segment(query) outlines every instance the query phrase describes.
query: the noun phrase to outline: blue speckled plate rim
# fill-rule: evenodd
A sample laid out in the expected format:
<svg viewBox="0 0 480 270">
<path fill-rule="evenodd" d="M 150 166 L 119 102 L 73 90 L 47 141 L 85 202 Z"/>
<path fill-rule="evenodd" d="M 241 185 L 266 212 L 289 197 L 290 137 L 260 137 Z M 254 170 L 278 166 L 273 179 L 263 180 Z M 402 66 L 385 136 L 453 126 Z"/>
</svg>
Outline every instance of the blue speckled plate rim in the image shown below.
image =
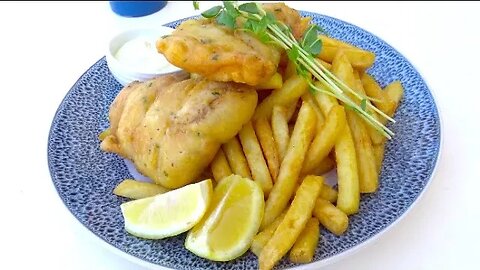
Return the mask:
<svg viewBox="0 0 480 270">
<path fill-rule="evenodd" d="M 360 27 L 340 19 L 330 16 L 307 11 L 300 11 L 303 16 L 320 16 L 331 20 L 335 20 L 349 26 L 357 28 L 370 35 L 384 44 L 397 54 L 413 67 L 414 72 L 422 79 L 427 89 L 427 93 L 433 101 L 433 105 L 437 119 L 439 131 L 438 145 L 435 146 L 437 150 L 434 165 L 430 171 L 429 178 L 422 190 L 403 213 L 381 230 L 377 232 L 370 237 L 360 242 L 356 245 L 347 249 L 340 253 L 333 255 L 322 260 L 303 265 L 295 266 L 288 269 L 297 270 L 318 266 L 325 266 L 341 259 L 356 252 L 377 240 L 382 235 L 400 222 L 414 207 L 418 203 L 430 186 L 438 168 L 443 146 L 443 121 L 437 104 L 435 96 L 430 89 L 429 85 L 425 79 L 411 61 L 388 43 L 376 35 Z M 99 240 L 103 245 L 111 250 L 115 253 L 124 257 L 135 263 L 149 268 L 164 269 L 173 269 L 167 267 L 152 263 L 144 260 L 134 255 L 127 253 L 111 243 L 106 239 L 92 230 L 76 216 L 68 206 L 64 198 L 60 195 L 60 191 L 53 181 L 51 181 L 64 205 L 72 215 L 79 222 Z M 70 96 L 72 92 L 81 81 L 77 80 L 70 89 L 60 103 L 54 116 L 51 126 L 53 126 L 55 120 L 61 111 L 64 103 Z M 93 67 L 100 62 L 106 57 L 101 57 L 84 72 L 79 78 L 81 78 Z M 164 25 L 177 23 L 186 19 L 198 17 L 197 15 L 170 22 Z M 48 159 L 48 166 L 52 178 L 54 176 L 50 159 Z M 50 142 L 53 135 L 53 130 L 49 130 L 48 142 Z M 47 156 L 48 154 L 48 143 L 47 145 Z"/>
</svg>

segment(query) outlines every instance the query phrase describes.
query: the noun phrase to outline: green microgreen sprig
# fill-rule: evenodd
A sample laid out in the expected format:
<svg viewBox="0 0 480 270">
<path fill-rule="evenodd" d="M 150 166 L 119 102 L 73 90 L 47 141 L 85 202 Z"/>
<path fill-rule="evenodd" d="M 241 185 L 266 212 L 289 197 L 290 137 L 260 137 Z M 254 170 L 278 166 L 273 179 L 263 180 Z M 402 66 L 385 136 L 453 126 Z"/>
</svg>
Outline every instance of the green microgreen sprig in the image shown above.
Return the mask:
<svg viewBox="0 0 480 270">
<path fill-rule="evenodd" d="M 192 1 L 193 3 L 194 10 L 199 10 L 200 6 L 199 8 L 199 1 Z"/>
<path fill-rule="evenodd" d="M 390 140 L 394 133 L 372 115 L 371 110 L 375 111 L 378 115 L 392 122 L 396 121 L 371 104 L 372 99 L 366 96 L 363 96 L 350 88 L 327 69 L 316 58 L 321 51 L 322 47 L 322 43 L 317 34 L 326 32 L 317 25 L 310 25 L 299 42 L 293 35 L 291 28 L 282 22 L 277 20 L 273 14 L 265 11 L 259 3 L 251 2 L 238 5 L 236 1 L 223 1 L 223 6 L 215 6 L 201 13 L 203 17 L 211 19 L 215 18 L 217 23 L 235 30 L 247 31 L 253 34 L 260 40 L 265 43 L 272 43 L 286 50 L 288 58 L 295 64 L 297 73 L 305 79 L 306 79 L 311 90 L 321 92 L 332 96 L 336 98 L 349 108 L 356 112 L 372 126 Z M 314 84 L 311 78 L 311 75 L 320 82 L 320 87 Z M 245 18 L 244 22 L 241 26 L 237 21 L 238 17 Z M 348 94 L 354 97 L 357 101 L 352 100 Z M 194 6 L 199 6 L 197 2 Z"/>
</svg>

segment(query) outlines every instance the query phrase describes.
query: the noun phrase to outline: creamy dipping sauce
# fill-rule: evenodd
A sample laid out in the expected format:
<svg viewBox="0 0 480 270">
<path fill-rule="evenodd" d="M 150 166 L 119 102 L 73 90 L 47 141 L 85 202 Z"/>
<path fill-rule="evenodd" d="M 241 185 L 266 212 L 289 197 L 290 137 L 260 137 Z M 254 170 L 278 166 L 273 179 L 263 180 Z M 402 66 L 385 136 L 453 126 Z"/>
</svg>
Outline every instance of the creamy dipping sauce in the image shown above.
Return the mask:
<svg viewBox="0 0 480 270">
<path fill-rule="evenodd" d="M 168 62 L 164 56 L 156 51 L 156 40 L 160 37 L 156 36 L 139 36 L 128 41 L 120 47 L 114 56 L 117 60 L 128 66 L 131 69 L 145 73 L 166 73 L 175 71 L 179 69 Z"/>
</svg>

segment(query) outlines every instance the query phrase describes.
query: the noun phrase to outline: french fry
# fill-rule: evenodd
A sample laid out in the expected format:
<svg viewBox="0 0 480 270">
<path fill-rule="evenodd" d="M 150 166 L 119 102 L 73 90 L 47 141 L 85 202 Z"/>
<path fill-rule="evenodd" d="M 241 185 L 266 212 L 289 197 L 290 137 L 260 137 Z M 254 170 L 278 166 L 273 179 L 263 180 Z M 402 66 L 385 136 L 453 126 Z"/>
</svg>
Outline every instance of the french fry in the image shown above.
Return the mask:
<svg viewBox="0 0 480 270">
<path fill-rule="evenodd" d="M 320 175 L 315 175 L 311 174 L 309 175 L 301 175 L 298 179 L 298 180 L 295 184 L 294 191 L 290 200 L 290 201 L 294 201 L 293 200 L 296 195 L 296 193 L 298 190 L 303 181 L 308 177 L 316 180 L 321 184 L 322 188 L 323 188 L 325 178 L 324 177 Z"/>
<path fill-rule="evenodd" d="M 381 88 L 380 86 L 372 76 L 365 72 L 361 78 L 362 84 L 366 94 L 370 97 L 374 98 L 373 103 L 378 109 L 387 114 L 392 111 L 395 104 Z"/>
<path fill-rule="evenodd" d="M 349 87 L 353 90 L 355 90 L 356 82 L 355 84 L 354 70 L 352 65 L 348 58 L 344 52 L 345 51 L 339 51 L 335 56 L 332 63 L 332 72 L 337 78 L 341 80 Z M 349 97 L 358 104 L 360 104 L 360 100 L 359 100 L 350 93 L 346 92 Z"/>
<path fill-rule="evenodd" d="M 116 186 L 113 191 L 115 195 L 131 199 L 140 199 L 157 195 L 165 193 L 170 190 L 157 184 L 146 182 L 139 181 L 131 179 L 125 179 Z"/>
<path fill-rule="evenodd" d="M 285 211 L 279 216 L 269 225 L 262 231 L 258 233 L 258 234 L 254 236 L 250 249 L 258 258 L 263 248 L 271 238 L 281 222 L 284 218 L 286 213 L 286 211 Z"/>
<path fill-rule="evenodd" d="M 317 133 L 316 131 L 317 135 L 323 128 L 323 126 L 325 122 L 325 118 L 323 115 L 322 111 L 321 111 L 313 97 L 312 93 L 308 92 L 301 96 L 303 101 L 305 101 L 309 103 L 313 109 L 314 109 L 317 121 L 316 120 Z"/>
<path fill-rule="evenodd" d="M 348 43 L 340 40 L 329 37 L 325 35 L 320 35 L 318 36 L 322 42 L 322 45 L 325 46 L 335 47 L 342 48 L 357 48 L 351 44 Z"/>
<path fill-rule="evenodd" d="M 320 92 L 315 92 L 314 97 L 316 101 L 324 116 L 327 117 L 331 109 L 334 105 L 338 105 L 338 103 L 337 99 L 327 94 Z M 325 88 L 322 84 L 322 83 L 318 81 L 314 83 L 316 87 L 321 88 Z"/>
<path fill-rule="evenodd" d="M 212 174 L 213 174 L 213 177 L 217 183 L 222 179 L 227 176 L 231 175 L 233 173 L 228 162 L 226 157 L 222 149 L 220 148 L 217 153 L 210 165 Z"/>
<path fill-rule="evenodd" d="M 284 218 L 281 222 L 271 238 L 262 250 L 259 257 L 259 270 L 267 270 L 272 269 L 275 264 L 289 251 L 302 231 L 305 227 L 307 222 L 311 217 L 314 206 L 322 185 L 321 181 L 318 181 L 319 176 L 307 176 L 302 182 Z"/>
<path fill-rule="evenodd" d="M 389 116 L 393 116 L 403 96 L 404 90 L 402 85 L 400 81 L 399 82 L 398 80 L 391 83 L 384 88 L 385 93 L 387 94 L 389 98 L 394 104 L 392 110 L 387 113 Z"/>
<path fill-rule="evenodd" d="M 321 224 L 327 229 L 331 232 L 337 235 L 341 235 L 345 232 L 348 227 L 349 220 L 347 215 L 342 211 L 336 207 L 330 202 L 321 198 L 317 198 L 315 206 L 313 210 L 313 215 L 318 218 Z"/>
<path fill-rule="evenodd" d="M 362 122 L 363 122 L 369 136 L 372 144 L 374 145 L 379 144 L 383 144 L 386 139 L 387 138 L 383 135 L 377 130 L 363 119 L 362 118 Z M 376 120 L 377 119 L 380 123 L 385 122 L 386 124 L 386 118 L 385 121 L 381 121 L 379 116 L 374 112 L 370 111 L 370 112 Z"/>
<path fill-rule="evenodd" d="M 272 114 L 271 125 L 274 138 L 277 148 L 279 156 L 279 163 L 283 160 L 287 151 L 288 146 L 290 139 L 290 135 L 288 125 L 288 121 L 286 115 L 286 111 L 285 107 L 279 106 L 274 106 Z"/>
<path fill-rule="evenodd" d="M 306 80 L 302 77 L 298 75 L 293 75 L 284 82 L 283 86 L 279 89 L 273 90 L 269 96 L 268 96 L 258 105 L 253 117 L 254 121 L 255 120 L 261 117 L 270 118 L 272 113 L 273 107 L 276 105 L 280 105 L 284 106 L 290 104 L 297 99 L 303 95 L 306 91 L 308 86 Z"/>
<path fill-rule="evenodd" d="M 372 126 L 369 124 L 363 119 L 362 118 L 362 122 L 364 122 L 364 125 L 367 130 L 368 133 L 373 144 L 380 144 L 384 142 L 386 138 Z M 365 97 L 368 95 L 365 92 L 358 70 L 354 70 L 355 86 L 354 90 L 362 96 Z M 376 119 L 380 121 L 378 114 L 370 108 L 368 106 L 366 109 L 369 114 L 370 114 Z M 371 104 L 370 100 L 366 100 L 367 104 Z M 386 120 L 384 117 L 383 121 L 384 120 L 383 124 L 385 124 Z"/>
<path fill-rule="evenodd" d="M 337 167 L 338 194 L 337 203 L 338 208 L 348 215 L 354 214 L 358 212 L 360 199 L 359 184 L 358 169 L 354 143 L 353 140 L 349 125 L 345 125 L 345 127 L 339 135 L 335 144 L 334 151 L 335 149 L 335 156 Z"/>
<path fill-rule="evenodd" d="M 302 170 L 302 174 L 306 175 L 310 173 L 319 166 L 322 161 L 330 152 L 335 144 L 336 139 L 338 135 L 342 130 L 345 126 L 346 122 L 346 116 L 345 111 L 343 106 L 339 105 L 335 105 L 330 111 L 326 119 L 322 129 L 317 134 L 314 139 L 308 150 Z"/>
<path fill-rule="evenodd" d="M 270 89 L 277 89 L 281 88 L 283 84 L 283 80 L 281 74 L 277 72 L 267 81 L 261 83 L 255 86 L 255 87 L 257 90 Z"/>
<path fill-rule="evenodd" d="M 266 118 L 259 118 L 255 123 L 255 132 L 257 136 L 263 151 L 273 182 L 275 182 L 278 175 L 280 165 L 280 161 L 279 156 L 273 135 L 273 132 L 269 122 Z"/>
<path fill-rule="evenodd" d="M 329 185 L 325 183 L 324 183 L 321 190 L 319 197 L 332 203 L 335 203 L 337 199 L 338 193 L 336 190 Z"/>
<path fill-rule="evenodd" d="M 234 137 L 222 145 L 222 148 L 227 158 L 229 164 L 234 174 L 239 175 L 243 177 L 252 179 L 247 161 L 242 149 L 242 147 L 237 137 Z"/>
<path fill-rule="evenodd" d="M 273 185 L 270 173 L 263 155 L 261 147 L 259 142 L 257 139 L 252 123 L 250 122 L 246 123 L 240 131 L 239 134 L 240 141 L 244 152 L 254 181 L 255 181 L 261 186 L 264 193 L 266 195 L 269 193 Z"/>
<path fill-rule="evenodd" d="M 335 57 L 332 64 L 332 72 L 358 95 L 361 97 L 366 97 L 365 91 L 364 91 L 358 71 L 354 69 L 347 56 L 343 51 L 339 51 Z M 345 93 L 358 105 L 360 105 L 362 100 L 361 98 L 357 97 L 352 93 Z M 377 132 L 373 135 L 376 135 L 375 140 L 379 140 L 379 143 L 383 142 L 384 138 Z M 371 109 L 367 107 L 367 111 L 372 114 L 375 114 Z M 370 100 L 366 100 L 367 103 L 370 104 Z"/>
<path fill-rule="evenodd" d="M 331 64 L 323 60 L 319 59 L 318 59 L 320 62 L 322 66 L 323 66 L 328 70 L 332 69 L 331 68 Z"/>
<path fill-rule="evenodd" d="M 317 167 L 312 170 L 311 174 L 316 175 L 322 175 L 334 169 L 335 165 L 335 161 L 331 158 L 327 156 L 327 157 L 324 158 Z"/>
<path fill-rule="evenodd" d="M 287 66 L 285 70 L 285 76 L 284 74 L 285 79 L 288 79 L 294 75 L 297 74 L 296 67 L 295 63 L 290 60 L 289 59 Z"/>
<path fill-rule="evenodd" d="M 285 113 L 287 121 L 290 122 L 291 122 L 293 117 L 296 112 L 298 112 L 297 108 L 298 102 L 299 99 L 294 99 L 296 100 L 285 106 L 286 110 L 286 113 Z"/>
<path fill-rule="evenodd" d="M 340 49 L 347 56 L 349 61 L 353 67 L 362 70 L 364 70 L 372 66 L 375 60 L 375 54 L 372 52 L 364 50 L 350 44 L 328 37 L 324 35 L 319 36 L 322 41 L 323 46 L 319 56 L 321 60 L 332 63 L 335 56 Z"/>
<path fill-rule="evenodd" d="M 327 46 L 323 46 L 319 56 L 320 59 L 327 62 L 331 62 L 339 50 L 343 51 L 348 58 L 351 63 L 353 67 L 363 70 L 365 70 L 372 66 L 375 60 L 375 54 L 371 52 L 362 50 L 357 48 L 342 48 Z"/>
<path fill-rule="evenodd" d="M 385 142 L 381 144 L 377 145 L 374 145 L 373 150 L 374 151 L 376 167 L 378 175 L 380 175 L 384 157 Z"/>
<path fill-rule="evenodd" d="M 371 140 L 370 136 L 365 125 L 367 124 L 354 112 L 350 110 L 347 113 L 347 121 L 353 137 L 355 149 L 358 172 L 358 177 L 360 192 L 365 193 L 374 192 L 378 186 L 378 175 L 375 166 L 375 162 Z M 364 95 L 362 92 L 363 88 L 357 88 L 357 81 L 355 77 L 355 73 L 346 56 L 341 51 L 336 56 L 332 64 L 332 71 L 338 78 L 342 80 L 351 88 L 357 91 L 360 95 Z M 380 141 L 384 141 L 382 137 Z"/>
<path fill-rule="evenodd" d="M 265 212 L 261 228 L 266 228 L 287 206 L 289 200 L 292 196 L 305 156 L 306 152 L 315 132 L 315 113 L 309 104 L 303 101 L 300 112 L 291 137 L 286 155 L 281 164 L 278 177 L 265 204 Z"/>
<path fill-rule="evenodd" d="M 98 139 L 101 141 L 103 141 L 106 137 L 110 135 L 110 128 L 108 128 L 104 130 L 98 135 Z"/>
<path fill-rule="evenodd" d="M 313 216 L 307 223 L 305 227 L 298 237 L 295 243 L 290 251 L 289 256 L 290 261 L 296 263 L 308 263 L 312 261 L 314 256 L 315 250 L 319 241 L 320 233 L 319 235 L 320 229 L 319 220 Z"/>
<path fill-rule="evenodd" d="M 355 147 L 355 151 L 357 159 L 359 180 L 360 193 L 371 193 L 376 191 L 378 187 L 378 172 L 376 166 L 376 162 L 372 144 L 364 122 L 362 120 L 354 111 L 347 111 L 347 120 L 352 133 Z"/>
</svg>

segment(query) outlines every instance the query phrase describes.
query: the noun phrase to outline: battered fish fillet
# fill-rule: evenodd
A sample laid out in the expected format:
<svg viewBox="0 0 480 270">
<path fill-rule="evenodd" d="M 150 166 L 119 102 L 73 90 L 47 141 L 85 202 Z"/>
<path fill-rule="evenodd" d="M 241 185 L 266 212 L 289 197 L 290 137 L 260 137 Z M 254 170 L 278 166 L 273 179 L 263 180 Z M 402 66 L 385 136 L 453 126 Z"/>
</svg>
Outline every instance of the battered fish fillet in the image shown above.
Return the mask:
<svg viewBox="0 0 480 270">
<path fill-rule="evenodd" d="M 142 83 L 136 82 L 124 88 L 119 94 L 111 105 L 109 117 L 110 123 L 109 133 L 101 143 L 101 150 L 116 153 L 132 161 L 135 165 L 138 171 L 163 186 L 174 189 L 188 184 L 197 179 L 212 160 L 221 145 L 236 135 L 245 123 L 249 121 L 254 112 L 257 102 L 257 92 L 249 86 L 235 83 L 214 82 L 203 78 L 191 79 L 185 79 L 184 74 L 175 76 L 165 76 Z"/>
<path fill-rule="evenodd" d="M 254 86 L 269 79 L 277 70 L 280 58 L 280 50 L 272 45 L 265 44 L 244 31 L 234 31 L 227 27 L 219 25 L 211 20 L 199 19 L 201 20 L 188 20 L 179 25 L 174 32 L 170 35 L 158 40 L 156 45 L 158 52 L 162 53 L 170 63 L 189 72 L 199 74 L 211 80 L 224 82 L 231 81 L 248 84 Z"/>
<path fill-rule="evenodd" d="M 274 15 L 277 20 L 281 21 L 290 27 L 292 30 L 294 36 L 298 41 L 302 37 L 305 31 L 308 27 L 310 22 L 310 17 L 301 17 L 298 11 L 289 7 L 284 3 L 264 3 L 262 6 L 266 12 L 270 12 Z"/>
</svg>

